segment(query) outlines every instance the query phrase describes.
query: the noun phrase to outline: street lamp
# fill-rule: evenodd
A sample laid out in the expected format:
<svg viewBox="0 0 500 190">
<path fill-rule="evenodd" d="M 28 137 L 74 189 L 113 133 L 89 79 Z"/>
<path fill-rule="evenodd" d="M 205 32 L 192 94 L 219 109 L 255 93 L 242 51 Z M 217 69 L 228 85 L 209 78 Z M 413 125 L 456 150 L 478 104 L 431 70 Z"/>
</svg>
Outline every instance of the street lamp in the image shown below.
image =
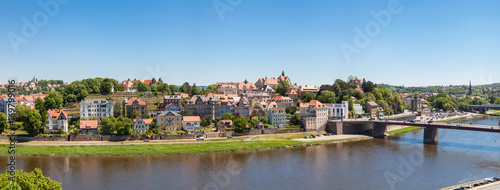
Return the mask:
<svg viewBox="0 0 500 190">
<path fill-rule="evenodd" d="M 394 177 L 393 176 L 393 180 L 392 183 L 393 181 L 392 186 L 392 190 L 395 190 L 395 182 L 396 178 Z"/>
</svg>

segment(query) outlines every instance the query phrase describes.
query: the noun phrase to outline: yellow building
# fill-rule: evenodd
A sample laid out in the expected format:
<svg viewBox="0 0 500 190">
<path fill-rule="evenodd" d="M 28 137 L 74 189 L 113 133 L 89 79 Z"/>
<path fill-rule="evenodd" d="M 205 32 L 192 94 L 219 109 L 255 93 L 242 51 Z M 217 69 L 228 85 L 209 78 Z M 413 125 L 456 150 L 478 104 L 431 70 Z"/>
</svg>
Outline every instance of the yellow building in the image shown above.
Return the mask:
<svg viewBox="0 0 500 190">
<path fill-rule="evenodd" d="M 157 125 L 158 125 L 160 129 L 168 131 L 177 131 L 181 129 L 182 127 L 182 117 L 179 112 L 171 111 L 167 111 L 159 113 L 156 118 L 157 120 Z"/>
</svg>

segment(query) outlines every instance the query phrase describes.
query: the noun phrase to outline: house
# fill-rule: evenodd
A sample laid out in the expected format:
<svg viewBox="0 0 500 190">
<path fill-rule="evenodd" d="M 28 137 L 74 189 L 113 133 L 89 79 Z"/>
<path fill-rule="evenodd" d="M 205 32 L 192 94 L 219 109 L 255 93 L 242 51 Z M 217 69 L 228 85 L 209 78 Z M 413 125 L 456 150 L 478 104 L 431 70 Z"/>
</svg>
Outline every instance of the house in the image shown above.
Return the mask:
<svg viewBox="0 0 500 190">
<path fill-rule="evenodd" d="M 154 119 L 143 119 L 139 117 L 138 117 L 133 120 L 132 130 L 137 133 L 143 133 L 149 130 L 149 128 L 153 120 Z"/>
<path fill-rule="evenodd" d="M 98 134 L 98 120 L 80 120 L 80 134 Z"/>
<path fill-rule="evenodd" d="M 134 111 L 136 110 L 140 112 L 143 119 L 144 118 L 148 118 L 147 105 L 144 101 L 138 98 L 131 98 L 127 100 L 125 97 L 123 101 L 123 106 L 125 106 L 127 111 L 127 115 L 130 116 L 131 116 Z"/>
<path fill-rule="evenodd" d="M 356 114 L 360 115 L 364 113 L 363 109 L 361 105 L 362 104 L 353 104 L 353 108 Z"/>
<path fill-rule="evenodd" d="M 285 109 L 289 107 L 293 106 L 293 100 L 291 98 L 282 96 L 276 96 L 271 99 L 271 102 L 276 102 L 278 108 L 283 108 Z"/>
<path fill-rule="evenodd" d="M 266 84 L 262 86 L 259 90 L 259 92 L 262 92 L 267 93 L 271 95 L 274 95 L 275 94 L 275 90 L 269 85 Z"/>
<path fill-rule="evenodd" d="M 231 130 L 233 129 L 233 124 L 232 120 L 220 120 L 217 124 L 218 128 L 218 132 L 222 134 L 225 134 L 228 129 Z"/>
<path fill-rule="evenodd" d="M 237 93 L 238 95 L 243 94 L 245 94 L 251 91 L 257 90 L 257 89 L 254 83 L 250 83 L 247 81 L 239 83 L 238 82 L 237 89 Z"/>
<path fill-rule="evenodd" d="M 271 96 L 267 93 L 261 93 L 263 92 L 255 94 L 253 96 L 248 98 L 248 99 L 250 102 L 251 107 L 252 107 L 257 104 L 258 105 L 260 105 L 261 102 L 266 102 L 271 99 Z"/>
<path fill-rule="evenodd" d="M 181 98 L 188 99 L 189 98 L 189 94 L 180 92 L 175 94 L 176 95 L 177 95 L 181 97 Z"/>
<path fill-rule="evenodd" d="M 89 100 L 81 101 L 80 104 L 80 118 L 84 118 L 87 119 L 94 116 L 99 118 L 100 119 L 103 117 L 109 116 L 113 116 L 113 107 L 114 105 L 112 101 L 105 100 L 101 99 L 87 99 Z"/>
<path fill-rule="evenodd" d="M 354 90 L 359 92 L 363 94 L 365 92 L 363 90 L 359 88 L 355 88 Z"/>
<path fill-rule="evenodd" d="M 165 96 L 164 97 L 164 101 L 163 105 L 166 107 L 167 105 L 172 104 L 179 108 L 180 109 L 181 109 L 182 103 L 182 96 L 180 95 L 167 95 Z"/>
<path fill-rule="evenodd" d="M 50 133 L 58 133 L 59 129 L 63 129 L 63 132 L 66 133 L 68 132 L 68 114 L 61 109 L 50 109 L 48 110 L 47 111 L 47 121 L 45 127 Z"/>
<path fill-rule="evenodd" d="M 222 112 L 219 112 L 219 96 L 198 95 L 194 95 L 190 100 L 186 101 L 185 110 L 186 115 L 191 116 L 198 116 L 203 118 L 207 118 L 214 119 L 219 116 Z"/>
<path fill-rule="evenodd" d="M 125 92 L 136 92 L 136 88 L 135 90 L 133 83 L 129 78 L 128 80 L 124 81 L 123 81 L 119 84 L 122 85 L 125 87 Z"/>
<path fill-rule="evenodd" d="M 430 109 L 429 105 L 425 104 L 422 104 L 422 110 L 421 115 L 429 114 L 431 111 L 431 107 Z"/>
<path fill-rule="evenodd" d="M 281 128 L 285 127 L 286 123 L 286 116 L 285 109 L 283 108 L 270 108 L 268 112 L 268 123 L 275 126 L 279 128 Z"/>
<path fill-rule="evenodd" d="M 8 118 L 10 113 L 14 113 L 16 112 L 11 110 L 15 108 L 18 103 L 18 101 L 14 98 L 5 97 L 1 99 L 0 100 L 0 112 L 4 113 Z M 9 108 L 13 108 L 10 110 L 9 112 Z"/>
<path fill-rule="evenodd" d="M 183 122 L 183 127 L 188 133 L 189 134 L 194 134 L 194 132 L 202 130 L 201 129 L 200 124 L 201 120 L 199 116 L 184 116 L 183 119 L 182 124 Z"/>
<path fill-rule="evenodd" d="M 270 78 L 264 77 L 266 78 L 262 78 L 258 79 L 258 80 L 255 84 L 257 88 L 261 88 L 265 85 L 272 87 L 277 87 L 279 84 L 278 80 L 274 78 Z"/>
<path fill-rule="evenodd" d="M 236 86 L 234 85 L 220 85 L 216 87 L 218 94 L 237 94 L 238 90 Z"/>
<path fill-rule="evenodd" d="M 182 115 L 179 113 L 181 112 L 171 111 L 163 111 L 165 112 L 160 112 L 156 117 L 156 121 L 159 128 L 163 130 L 170 131 L 177 131 L 181 129 L 182 127 Z"/>
<path fill-rule="evenodd" d="M 284 71 L 282 71 L 282 73 L 277 79 L 279 84 L 283 83 L 281 82 L 286 82 L 290 85 L 292 85 L 292 83 L 289 77 L 285 75 Z"/>
<path fill-rule="evenodd" d="M 322 103 L 316 100 L 312 100 L 308 103 L 300 103 L 300 113 L 302 124 L 306 131 L 317 131 L 324 130 L 326 126 L 328 119 L 328 108 Z"/>
<path fill-rule="evenodd" d="M 286 96 L 290 98 L 294 101 L 297 101 L 298 99 L 298 95 L 297 91 L 295 91 L 291 86 L 286 93 Z"/>
<path fill-rule="evenodd" d="M 238 117 L 243 117 L 248 118 L 250 114 L 250 106 L 249 102 L 246 98 L 242 97 L 238 97 L 237 99 L 236 97 L 232 99 L 237 103 L 235 103 L 236 107 L 235 111 L 233 115 L 237 116 Z"/>
<path fill-rule="evenodd" d="M 318 94 L 319 90 L 316 86 L 310 86 L 306 85 L 304 86 L 299 87 L 298 92 L 298 96 L 299 96 L 301 100 L 306 92 L 307 92 L 315 94 Z"/>
<path fill-rule="evenodd" d="M 361 80 L 356 78 L 357 79 L 351 79 L 348 83 L 351 85 L 353 85 L 357 87 L 357 88 L 361 88 L 362 84 L 363 84 Z"/>
<path fill-rule="evenodd" d="M 168 104 L 165 108 L 165 111 L 172 111 L 179 112 L 181 111 L 179 107 L 172 103 Z"/>
<path fill-rule="evenodd" d="M 420 99 L 416 97 L 414 97 L 411 101 L 411 102 L 410 106 L 411 104 L 410 110 L 412 111 L 421 112 L 422 110 L 422 103 L 421 99 Z"/>
<path fill-rule="evenodd" d="M 372 101 L 368 101 L 367 103 L 366 101 L 366 111 L 371 114 L 369 116 L 370 118 L 374 118 L 378 117 L 377 115 L 377 111 L 379 107 L 379 106 L 376 102 Z"/>
<path fill-rule="evenodd" d="M 349 105 L 349 102 L 347 101 L 342 101 L 342 103 L 340 104 L 325 104 L 328 109 L 328 114 L 329 118 L 334 119 L 348 119 L 349 113 L 348 109 Z"/>
</svg>

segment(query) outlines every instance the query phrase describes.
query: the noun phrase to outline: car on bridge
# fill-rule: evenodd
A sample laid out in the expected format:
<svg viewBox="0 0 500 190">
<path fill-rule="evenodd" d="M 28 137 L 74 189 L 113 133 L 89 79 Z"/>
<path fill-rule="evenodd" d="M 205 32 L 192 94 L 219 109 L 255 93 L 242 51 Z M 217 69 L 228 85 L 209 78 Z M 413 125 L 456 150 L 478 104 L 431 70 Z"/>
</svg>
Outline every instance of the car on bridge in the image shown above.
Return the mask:
<svg viewBox="0 0 500 190">
<path fill-rule="evenodd" d="M 426 123 L 433 123 L 433 120 L 431 120 Z"/>
</svg>

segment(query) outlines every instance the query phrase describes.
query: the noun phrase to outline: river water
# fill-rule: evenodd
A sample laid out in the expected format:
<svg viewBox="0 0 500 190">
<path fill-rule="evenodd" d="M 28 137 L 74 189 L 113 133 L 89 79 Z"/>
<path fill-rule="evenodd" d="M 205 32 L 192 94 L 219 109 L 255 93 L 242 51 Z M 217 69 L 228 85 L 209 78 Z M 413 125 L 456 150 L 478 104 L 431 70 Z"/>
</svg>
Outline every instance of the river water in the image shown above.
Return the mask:
<svg viewBox="0 0 500 190">
<path fill-rule="evenodd" d="M 29 171 L 40 167 L 44 174 L 63 183 L 63 189 L 363 189 L 392 189 L 393 184 L 396 189 L 437 189 L 469 181 L 472 175 L 476 179 L 500 175 L 500 134 L 494 133 L 441 129 L 439 133 L 439 145 L 423 145 L 423 130 L 390 137 L 353 142 L 295 148 L 229 153 L 212 153 L 196 155 L 142 156 L 103 156 L 81 157 L 44 157 L 30 156 L 17 158 L 17 168 Z M 491 116 L 486 118 L 471 118 L 460 122 L 494 125 L 498 126 L 499 118 Z M 0 163 L 7 163 L 7 157 L 0 157 Z"/>
</svg>

